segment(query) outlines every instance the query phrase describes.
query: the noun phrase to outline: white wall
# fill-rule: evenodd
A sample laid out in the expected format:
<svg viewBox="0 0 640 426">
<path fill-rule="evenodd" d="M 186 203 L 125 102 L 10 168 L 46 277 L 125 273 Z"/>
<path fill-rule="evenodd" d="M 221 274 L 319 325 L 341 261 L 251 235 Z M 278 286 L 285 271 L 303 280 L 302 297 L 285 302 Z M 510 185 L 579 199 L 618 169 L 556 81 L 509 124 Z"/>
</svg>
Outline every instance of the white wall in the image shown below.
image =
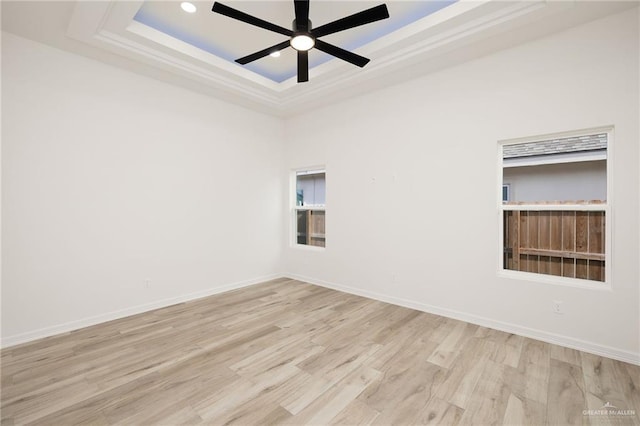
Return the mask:
<svg viewBox="0 0 640 426">
<path fill-rule="evenodd" d="M 287 120 L 287 168 L 325 164 L 327 172 L 327 247 L 323 252 L 290 247 L 285 250 L 285 266 L 289 275 L 363 294 L 621 358 L 639 362 L 639 207 L 638 203 L 639 79 L 638 10 L 632 10 L 406 83 Z M 613 176 L 612 238 L 613 246 L 611 290 L 595 290 L 498 276 L 498 200 L 499 194 L 498 141 L 608 125 L 615 125 L 615 140 L 611 145 Z M 552 300 L 564 301 L 565 315 L 552 314 Z M 306 134 L 302 140 L 293 135 Z"/>
<path fill-rule="evenodd" d="M 3 249 L 2 254 L 2 338 L 5 345 L 92 323 L 270 277 L 279 272 L 282 246 L 280 222 L 282 202 L 281 183 L 283 122 L 276 119 L 33 42 L 3 32 L 2 37 L 2 182 Z"/>
<path fill-rule="evenodd" d="M 607 200 L 606 160 L 595 161 L 529 166 L 504 168 L 503 175 L 503 184 L 510 184 L 510 201 L 565 201 L 588 200 Z"/>
</svg>

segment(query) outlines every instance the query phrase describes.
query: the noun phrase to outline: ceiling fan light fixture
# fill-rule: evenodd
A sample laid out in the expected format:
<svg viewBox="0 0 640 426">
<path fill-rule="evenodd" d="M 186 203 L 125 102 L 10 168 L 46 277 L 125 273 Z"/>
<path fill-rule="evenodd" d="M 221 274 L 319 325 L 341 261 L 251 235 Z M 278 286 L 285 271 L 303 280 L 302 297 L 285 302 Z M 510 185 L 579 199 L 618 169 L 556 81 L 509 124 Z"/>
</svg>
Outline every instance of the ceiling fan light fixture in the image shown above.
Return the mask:
<svg viewBox="0 0 640 426">
<path fill-rule="evenodd" d="M 197 9 L 195 5 L 189 2 L 182 2 L 181 5 L 180 5 L 183 10 L 188 13 L 195 13 Z"/>
<path fill-rule="evenodd" d="M 313 48 L 315 44 L 315 40 L 307 34 L 297 34 L 291 39 L 290 44 L 295 50 L 300 51 L 307 51 Z"/>
</svg>

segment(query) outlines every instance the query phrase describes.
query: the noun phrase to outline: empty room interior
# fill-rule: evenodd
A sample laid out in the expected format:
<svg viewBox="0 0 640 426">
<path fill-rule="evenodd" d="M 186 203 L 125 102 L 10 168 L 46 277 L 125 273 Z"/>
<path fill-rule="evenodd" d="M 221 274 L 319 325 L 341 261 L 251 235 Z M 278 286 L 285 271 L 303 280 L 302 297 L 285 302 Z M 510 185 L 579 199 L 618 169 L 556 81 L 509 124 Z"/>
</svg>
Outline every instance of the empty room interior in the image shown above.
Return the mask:
<svg viewBox="0 0 640 426">
<path fill-rule="evenodd" d="M 163 1 L 1 1 L 1 193 L 1 425 L 144 424 L 326 425 L 331 424 L 640 425 L 640 1 L 457 0 Z"/>
</svg>

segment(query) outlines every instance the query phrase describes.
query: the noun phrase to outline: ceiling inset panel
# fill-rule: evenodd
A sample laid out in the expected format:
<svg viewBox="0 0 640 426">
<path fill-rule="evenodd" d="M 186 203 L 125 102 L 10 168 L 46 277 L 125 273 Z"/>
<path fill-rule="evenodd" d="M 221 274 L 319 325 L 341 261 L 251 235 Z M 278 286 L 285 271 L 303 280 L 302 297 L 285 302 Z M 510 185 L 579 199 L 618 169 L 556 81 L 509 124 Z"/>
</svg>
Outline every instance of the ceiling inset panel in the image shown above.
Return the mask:
<svg viewBox="0 0 640 426">
<path fill-rule="evenodd" d="M 296 75 L 296 53 L 291 47 L 283 50 L 280 57 L 275 58 L 269 56 L 244 66 L 234 63 L 235 59 L 248 55 L 269 46 L 287 40 L 284 36 L 240 22 L 211 12 L 213 1 L 192 1 L 197 9 L 195 13 L 186 13 L 180 8 L 181 1 L 161 2 L 146 0 L 133 19 L 138 22 L 227 61 L 237 66 L 246 68 L 277 83 L 282 83 Z M 443 0 L 439 1 L 386 1 L 391 18 L 327 36 L 323 40 L 352 51 L 453 4 L 457 0 Z M 287 28 L 291 27 L 294 16 L 293 1 L 223 1 L 223 3 L 249 14 Z M 333 21 L 383 3 L 367 1 L 349 1 L 345 2 L 310 0 L 310 18 L 314 27 Z M 316 67 L 328 61 L 340 61 L 316 49 L 312 49 L 309 56 L 310 68 Z"/>
</svg>

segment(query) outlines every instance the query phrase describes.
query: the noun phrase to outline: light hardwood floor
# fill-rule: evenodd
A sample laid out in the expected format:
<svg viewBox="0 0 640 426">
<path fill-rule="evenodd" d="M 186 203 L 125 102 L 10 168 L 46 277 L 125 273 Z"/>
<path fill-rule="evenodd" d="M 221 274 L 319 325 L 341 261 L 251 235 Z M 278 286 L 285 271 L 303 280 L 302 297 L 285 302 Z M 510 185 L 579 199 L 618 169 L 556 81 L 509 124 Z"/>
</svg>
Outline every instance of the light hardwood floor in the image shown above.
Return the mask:
<svg viewBox="0 0 640 426">
<path fill-rule="evenodd" d="M 599 410 L 607 403 L 624 410 L 640 411 L 640 367 L 510 334 L 282 278 L 251 287 L 184 303 L 2 350 L 2 425 L 23 424 L 65 425 L 76 424 L 318 424 L 441 424 L 445 425 L 466 424 L 640 424 L 639 416 L 585 415 L 583 410 Z"/>
</svg>

